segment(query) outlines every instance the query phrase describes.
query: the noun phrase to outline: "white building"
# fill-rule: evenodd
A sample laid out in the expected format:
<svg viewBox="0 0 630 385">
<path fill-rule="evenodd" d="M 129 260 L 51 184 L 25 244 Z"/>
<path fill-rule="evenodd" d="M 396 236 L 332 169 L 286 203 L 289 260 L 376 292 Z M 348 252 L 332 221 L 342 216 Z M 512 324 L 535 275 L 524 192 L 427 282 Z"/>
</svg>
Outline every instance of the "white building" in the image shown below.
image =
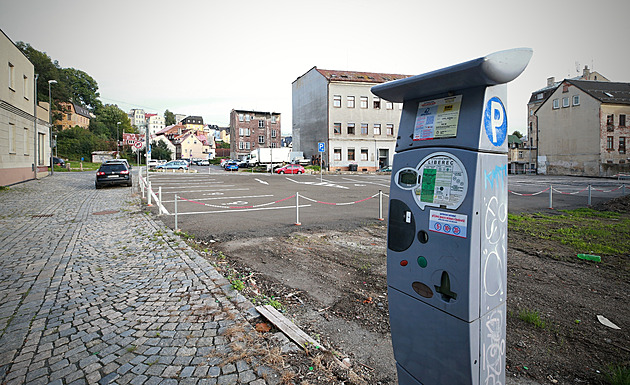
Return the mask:
<svg viewBox="0 0 630 385">
<path fill-rule="evenodd" d="M 154 136 L 158 132 L 165 128 L 165 121 L 164 117 L 161 116 L 156 114 L 146 114 L 147 119 L 146 119 L 149 131 L 151 136 Z"/>
<path fill-rule="evenodd" d="M 145 113 L 143 109 L 131 109 L 128 115 L 129 118 L 132 126 L 135 126 L 138 130 L 140 132 L 144 132 L 146 129 L 147 125 Z"/>
<path fill-rule="evenodd" d="M 377 84 L 408 77 L 408 75 L 385 74 L 361 72 L 324 70 L 314 67 L 292 83 L 293 147 L 295 151 L 301 151 L 307 159 L 319 155 L 317 144 L 323 142 L 326 150 L 323 154 L 323 160 L 330 170 L 344 170 L 373 171 L 392 164 L 398 129 L 403 104 L 387 102 L 372 94 L 370 88 Z"/>
<path fill-rule="evenodd" d="M 29 60 L 0 29 L 0 185 L 5 186 L 48 175 L 48 167 L 50 163 L 50 131 L 48 103 L 38 103 L 36 108 L 36 100 L 34 66 Z"/>
</svg>

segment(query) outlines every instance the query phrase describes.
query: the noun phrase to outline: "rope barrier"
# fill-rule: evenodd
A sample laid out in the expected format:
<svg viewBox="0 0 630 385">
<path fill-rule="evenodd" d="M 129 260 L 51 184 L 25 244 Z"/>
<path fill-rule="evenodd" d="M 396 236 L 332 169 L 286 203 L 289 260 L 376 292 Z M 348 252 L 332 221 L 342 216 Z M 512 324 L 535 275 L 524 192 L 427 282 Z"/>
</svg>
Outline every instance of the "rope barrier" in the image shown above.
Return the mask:
<svg viewBox="0 0 630 385">
<path fill-rule="evenodd" d="M 267 206 L 282 202 L 295 197 L 295 195 L 275 201 L 261 204 L 257 205 L 237 206 L 228 206 L 214 205 L 193 200 L 184 198 L 180 196 L 178 196 L 179 199 L 185 201 L 209 207 L 225 209 L 225 208 L 234 209 L 238 209 L 255 208 Z"/>
<path fill-rule="evenodd" d="M 350 205 L 366 201 L 370 199 L 372 199 L 378 196 L 379 194 L 377 193 L 372 196 L 356 201 L 351 202 L 337 203 L 320 201 L 306 197 L 302 195 L 301 194 L 301 198 L 305 199 L 312 202 L 317 203 L 329 205 L 339 206 Z"/>
<path fill-rule="evenodd" d="M 551 189 L 556 192 L 561 194 L 568 195 L 575 195 L 588 190 L 588 187 L 582 189 L 578 191 L 572 192 L 564 192 L 559 190 L 554 187 L 547 187 L 547 188 L 538 192 L 532 193 L 519 193 L 508 189 L 508 192 L 518 196 L 533 196 L 541 194 L 550 190 Z M 592 188 L 593 191 L 608 193 L 616 191 L 622 189 L 624 185 L 618 187 L 610 190 L 603 190 Z"/>
<path fill-rule="evenodd" d="M 550 188 L 548 188 L 541 191 L 534 193 L 519 193 L 509 190 L 507 191 L 515 195 L 522 196 L 533 196 L 538 195 L 547 191 L 549 191 Z"/>
</svg>

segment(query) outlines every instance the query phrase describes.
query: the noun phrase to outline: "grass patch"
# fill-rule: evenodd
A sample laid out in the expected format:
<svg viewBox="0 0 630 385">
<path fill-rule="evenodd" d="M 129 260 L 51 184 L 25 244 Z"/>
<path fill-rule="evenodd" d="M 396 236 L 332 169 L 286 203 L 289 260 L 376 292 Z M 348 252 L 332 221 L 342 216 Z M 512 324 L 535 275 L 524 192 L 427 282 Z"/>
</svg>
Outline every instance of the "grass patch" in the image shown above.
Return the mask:
<svg viewBox="0 0 630 385">
<path fill-rule="evenodd" d="M 577 253 L 588 253 L 610 255 L 626 255 L 630 253 L 630 237 L 621 235 L 630 233 L 630 217 L 614 212 L 600 212 L 586 207 L 574 210 L 560 210 L 554 215 L 539 213 L 508 214 L 508 225 L 509 231 L 517 232 L 529 237 L 552 240 L 567 246 Z"/>
<path fill-rule="evenodd" d="M 546 326 L 545 322 L 541 318 L 538 311 L 531 310 L 527 309 L 523 309 L 518 313 L 518 318 L 522 320 L 539 328 L 544 329 Z"/>
<path fill-rule="evenodd" d="M 630 385 L 630 367 L 626 366 L 618 365 L 610 365 L 605 373 L 605 377 L 611 385 Z"/>
</svg>

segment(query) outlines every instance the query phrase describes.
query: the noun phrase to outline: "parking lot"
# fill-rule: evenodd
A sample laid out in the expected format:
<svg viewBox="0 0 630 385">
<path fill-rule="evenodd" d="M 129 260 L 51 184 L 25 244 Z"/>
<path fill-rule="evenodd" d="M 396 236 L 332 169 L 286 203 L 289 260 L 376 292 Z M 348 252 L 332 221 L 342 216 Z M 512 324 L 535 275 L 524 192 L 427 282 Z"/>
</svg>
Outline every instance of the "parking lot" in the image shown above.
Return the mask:
<svg viewBox="0 0 630 385">
<path fill-rule="evenodd" d="M 315 228 L 349 228 L 379 220 L 379 196 L 382 191 L 382 217 L 387 218 L 389 185 L 391 176 L 387 174 L 332 174 L 278 175 L 244 172 L 227 172 L 217 167 L 193 167 L 190 173 L 170 172 L 150 172 L 150 181 L 155 195 L 161 188 L 162 204 L 164 209 L 163 220 L 173 228 L 175 223 L 175 196 L 177 195 L 177 211 L 178 227 L 184 231 L 200 232 L 213 238 L 228 239 L 244 235 L 271 236 L 292 231 L 298 221 L 303 226 Z M 509 211 L 513 213 L 546 210 L 549 206 L 549 189 L 553 188 L 553 209 L 565 209 L 587 206 L 589 183 L 593 205 L 622 194 L 621 182 L 612 179 L 523 175 L 511 175 L 508 179 Z M 296 208 L 296 196 L 299 196 L 299 208 Z"/>
</svg>

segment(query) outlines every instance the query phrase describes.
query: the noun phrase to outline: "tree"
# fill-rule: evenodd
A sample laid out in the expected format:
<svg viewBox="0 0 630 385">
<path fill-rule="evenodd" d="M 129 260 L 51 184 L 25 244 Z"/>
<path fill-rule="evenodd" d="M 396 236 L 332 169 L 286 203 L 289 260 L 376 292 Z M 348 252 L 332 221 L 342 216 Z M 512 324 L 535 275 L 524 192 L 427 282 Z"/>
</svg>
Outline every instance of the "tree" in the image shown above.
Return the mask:
<svg viewBox="0 0 630 385">
<path fill-rule="evenodd" d="M 168 126 L 176 124 L 176 119 L 174 113 L 170 112 L 167 108 L 164 114 L 165 121 L 165 125 Z"/>
<path fill-rule="evenodd" d="M 84 106 L 90 110 L 93 111 L 97 110 L 102 104 L 99 99 L 100 95 L 98 91 L 98 84 L 92 77 L 83 71 L 72 68 L 65 68 L 60 70 L 61 77 L 61 81 L 70 91 L 72 101 L 77 104 Z"/>
<path fill-rule="evenodd" d="M 517 130 L 513 132 L 512 135 L 514 135 L 518 137 L 520 139 L 524 136 Z"/>
<path fill-rule="evenodd" d="M 166 160 L 170 160 L 172 155 L 172 151 L 168 149 L 167 145 L 162 141 L 157 141 L 159 142 L 152 141 L 151 148 L 151 158 L 154 159 Z"/>
<path fill-rule="evenodd" d="M 111 147 L 111 142 L 104 138 L 99 137 L 89 131 L 77 126 L 76 127 L 58 132 L 58 152 L 63 157 L 78 160 L 82 157 L 86 159 L 91 159 L 91 155 L 93 151 L 100 151 L 113 150 Z"/>
<path fill-rule="evenodd" d="M 99 136 L 114 141 L 118 132 L 118 139 L 122 139 L 122 133 L 137 133 L 136 127 L 132 127 L 128 115 L 116 105 L 107 104 L 97 109 L 97 117 L 90 122 L 90 131 Z M 118 122 L 122 122 L 119 125 Z"/>
<path fill-rule="evenodd" d="M 53 61 L 45 52 L 41 52 L 32 47 L 30 44 L 19 41 L 15 44 L 24 54 L 34 66 L 34 72 L 39 75 L 37 82 L 37 99 L 40 101 L 48 101 L 48 80 L 55 80 L 59 83 L 54 85 L 51 88 L 52 99 L 63 100 L 69 100 L 69 94 L 65 84 L 60 81 L 60 67 L 57 61 Z"/>
</svg>

